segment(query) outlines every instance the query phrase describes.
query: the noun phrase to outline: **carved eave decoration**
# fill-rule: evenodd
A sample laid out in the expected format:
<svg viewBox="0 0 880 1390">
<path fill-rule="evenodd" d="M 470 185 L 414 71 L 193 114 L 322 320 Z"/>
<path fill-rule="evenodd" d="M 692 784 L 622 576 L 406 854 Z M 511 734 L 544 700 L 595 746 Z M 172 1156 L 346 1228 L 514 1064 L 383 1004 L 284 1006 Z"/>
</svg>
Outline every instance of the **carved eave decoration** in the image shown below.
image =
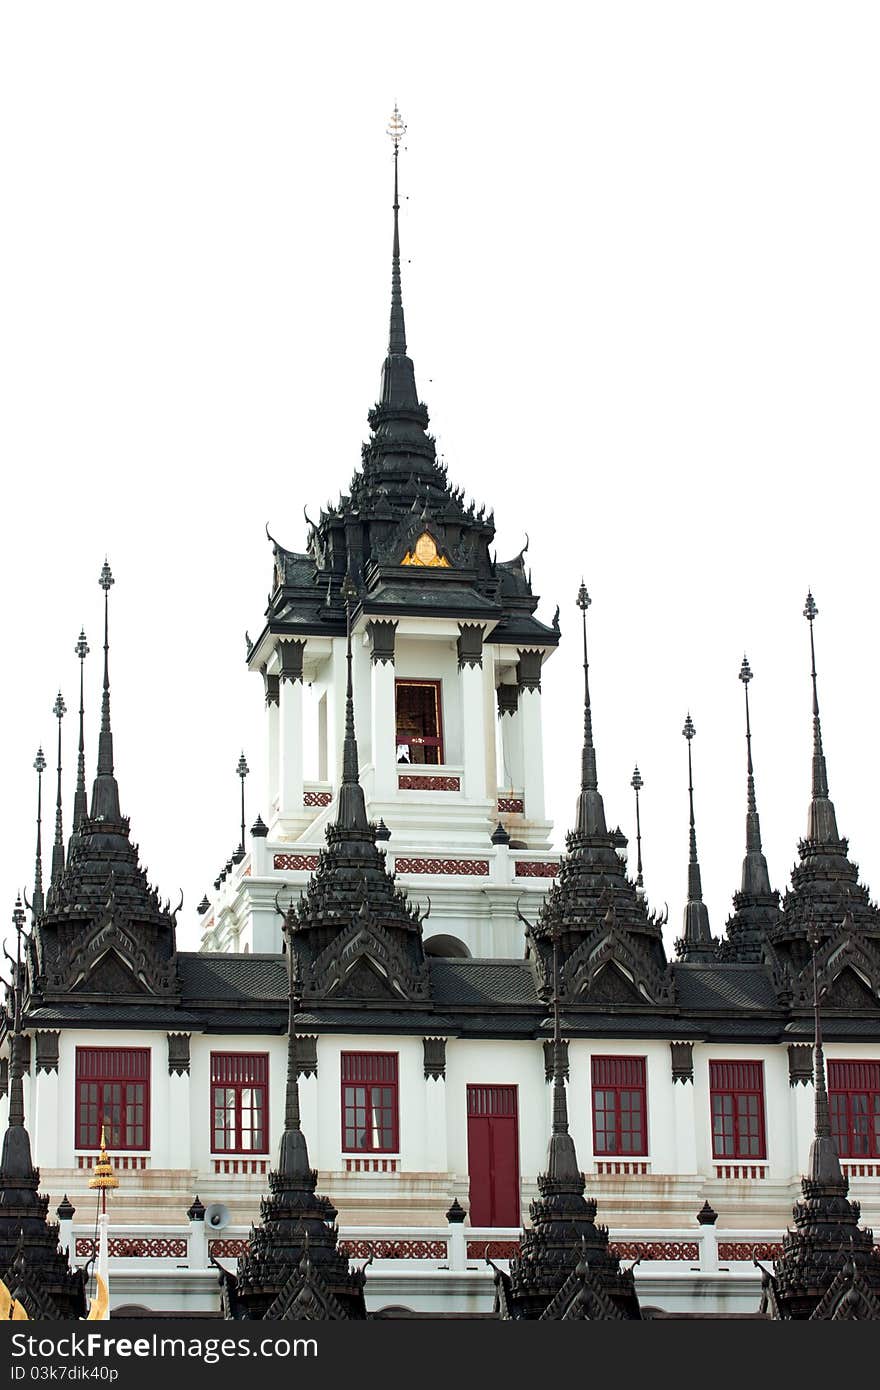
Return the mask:
<svg viewBox="0 0 880 1390">
<path fill-rule="evenodd" d="M 276 1298 L 265 1311 L 265 1320 L 295 1321 L 328 1321 L 349 1320 L 349 1315 L 313 1266 L 306 1248 L 297 1267 L 291 1274 Z M 358 1283 L 358 1274 L 354 1273 L 354 1282 Z M 364 1283 L 361 1275 L 360 1284 Z"/>
<path fill-rule="evenodd" d="M 337 997 L 410 1002 L 427 1002 L 431 996 L 427 970 L 415 973 L 396 940 L 397 924 L 393 934 L 372 918 L 364 904 L 355 918 L 305 969 L 304 995 L 313 998 Z"/>
<path fill-rule="evenodd" d="M 582 1259 L 545 1309 L 539 1320 L 553 1320 L 628 1321 L 601 1288 L 591 1281 L 587 1259 Z"/>
<path fill-rule="evenodd" d="M 73 992 L 82 993 L 170 997 L 179 994 L 175 954 L 165 961 L 150 951 L 146 942 L 152 934 L 152 925 L 144 927 L 120 920 L 120 909 L 112 902 L 105 909 L 95 924 L 69 956 L 55 961 L 46 972 L 44 993 L 48 996 Z"/>
<path fill-rule="evenodd" d="M 669 1006 L 675 1003 L 674 978 L 671 971 L 661 972 L 633 942 L 632 936 L 618 925 L 612 913 L 607 913 L 604 922 L 585 939 L 563 962 L 560 973 L 560 997 L 569 1002 L 633 1005 Z M 549 963 L 540 949 L 536 954 L 540 987 L 544 993 L 550 986 Z"/>
<path fill-rule="evenodd" d="M 825 1008 L 845 1010 L 876 1007 L 880 999 L 880 962 L 855 935 L 851 918 L 847 917 L 834 934 L 827 938 L 816 953 L 816 968 L 818 988 L 825 1001 Z M 805 1007 L 811 1006 L 813 994 L 813 969 L 811 960 L 795 977 L 793 983 L 793 1003 Z M 849 989 L 842 988 L 838 983 L 848 972 L 853 976 Z"/>
</svg>

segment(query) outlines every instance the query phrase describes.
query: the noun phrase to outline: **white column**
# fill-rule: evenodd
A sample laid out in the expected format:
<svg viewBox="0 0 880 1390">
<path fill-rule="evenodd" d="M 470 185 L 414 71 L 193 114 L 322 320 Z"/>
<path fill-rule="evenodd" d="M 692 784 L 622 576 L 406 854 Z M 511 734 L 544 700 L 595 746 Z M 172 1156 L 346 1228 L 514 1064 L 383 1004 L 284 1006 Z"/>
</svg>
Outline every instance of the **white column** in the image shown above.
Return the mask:
<svg viewBox="0 0 880 1390">
<path fill-rule="evenodd" d="M 424 1144 L 424 1151 L 429 1157 L 432 1171 L 445 1174 L 448 1170 L 447 1147 L 447 1101 L 445 1077 L 426 1077 L 424 1083 L 426 1090 L 426 1128 Z"/>
<path fill-rule="evenodd" d="M 522 726 L 519 705 L 519 691 L 515 685 L 507 685 L 502 688 L 507 696 L 499 697 L 502 752 L 503 765 L 500 773 L 498 789 L 500 795 L 511 790 L 522 791 L 524 787 Z M 505 708 L 514 697 L 517 702 L 515 709 L 507 713 Z M 512 696 L 506 692 L 513 692 Z"/>
<path fill-rule="evenodd" d="M 675 1146 L 676 1171 L 680 1174 L 693 1174 L 697 1172 L 695 1101 L 695 1087 L 693 1081 L 684 1080 L 672 1082 L 672 1110 Z"/>
<path fill-rule="evenodd" d="M 526 817 L 530 821 L 543 821 L 545 817 L 543 750 L 541 700 L 540 688 L 532 689 L 520 688 L 518 716 L 521 727 L 523 758 L 523 787 Z"/>
<path fill-rule="evenodd" d="M 190 1072 L 174 1073 L 169 1074 L 168 1083 L 168 1098 L 170 1113 L 175 1119 L 169 1129 L 170 1166 L 176 1169 L 191 1169 L 192 1127 L 190 1084 Z"/>
<path fill-rule="evenodd" d="M 280 794 L 279 811 L 283 814 L 293 814 L 303 811 L 303 760 L 302 685 L 301 678 L 281 679 L 280 688 L 279 744 L 280 748 Z"/>
<path fill-rule="evenodd" d="M 188 1247 L 188 1267 L 195 1269 L 208 1269 L 208 1246 L 206 1226 L 204 1216 L 204 1208 L 202 1208 L 201 1216 L 197 1219 L 192 1216 L 189 1217 L 190 1225 L 190 1231 Z"/>
<path fill-rule="evenodd" d="M 266 717 L 268 774 L 267 778 L 268 814 L 270 818 L 276 808 L 279 796 L 280 775 L 279 681 L 277 676 L 267 678 Z"/>
<path fill-rule="evenodd" d="M 719 1268 L 718 1257 L 718 1245 L 716 1231 L 714 1222 L 700 1223 L 700 1270 L 704 1273 L 717 1273 Z"/>
<path fill-rule="evenodd" d="M 43 1168 L 52 1168 L 60 1166 L 58 1156 L 58 1122 L 59 1073 L 57 1068 L 48 1072 L 40 1070 L 35 1072 L 33 1083 L 32 1117 L 28 1122 L 33 1143 L 34 1153 Z M 36 1044 L 36 1038 L 32 1038 L 32 1050 Z"/>
<path fill-rule="evenodd" d="M 371 701 L 372 723 L 371 735 L 374 771 L 374 796 L 377 801 L 386 801 L 394 799 L 397 793 L 395 682 L 395 668 L 393 662 L 384 660 L 372 661 L 371 680 Z"/>
<path fill-rule="evenodd" d="M 486 789 L 485 719 L 485 705 L 483 687 L 483 675 L 481 666 L 465 663 L 459 673 L 462 703 L 464 790 L 466 796 L 472 800 L 484 800 L 487 794 Z"/>
<path fill-rule="evenodd" d="M 72 1213 L 62 1218 L 60 1212 L 66 1209 L 60 1206 L 57 1213 L 59 1225 L 59 1246 L 68 1253 L 71 1263 L 75 1256 L 73 1232 L 73 1216 L 76 1210 L 68 1205 L 67 1210 Z"/>
</svg>

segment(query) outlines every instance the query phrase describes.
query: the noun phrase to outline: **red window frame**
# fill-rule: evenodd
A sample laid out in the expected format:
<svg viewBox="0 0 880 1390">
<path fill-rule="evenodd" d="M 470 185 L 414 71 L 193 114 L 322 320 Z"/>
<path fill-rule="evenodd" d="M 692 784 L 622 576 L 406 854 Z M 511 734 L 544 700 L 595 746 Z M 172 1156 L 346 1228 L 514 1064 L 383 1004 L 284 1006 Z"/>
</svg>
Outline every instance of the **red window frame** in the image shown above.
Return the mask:
<svg viewBox="0 0 880 1390">
<path fill-rule="evenodd" d="M 828 1061 L 828 1086 L 832 1131 L 836 1140 L 840 1157 L 847 1159 L 867 1159 L 880 1158 L 880 1062 L 866 1061 L 835 1061 Z"/>
<path fill-rule="evenodd" d="M 399 1153 L 399 1094 L 397 1053 L 365 1053 L 341 1052 L 341 1140 L 343 1153 Z"/>
<path fill-rule="evenodd" d="M 150 1048 L 92 1048 L 76 1047 L 75 1114 L 75 1149 L 80 1150 L 98 1149 L 103 1125 L 107 1148 L 112 1151 L 147 1151 L 150 1146 Z"/>
<path fill-rule="evenodd" d="M 210 1058 L 211 1071 L 210 1090 L 210 1138 L 212 1154 L 267 1154 L 269 1149 L 269 1053 L 223 1052 L 212 1052 Z M 218 1138 L 227 1136 L 231 1129 L 234 1143 L 218 1145 Z M 218 1128 L 218 1111 L 227 1119 L 231 1116 L 232 1124 L 224 1123 Z M 245 1144 L 245 1134 L 251 1135 L 251 1141 Z M 260 1101 L 255 1104 L 256 1095 Z"/>
<path fill-rule="evenodd" d="M 437 751 L 437 764 L 408 764 L 416 767 L 442 765 L 444 761 L 444 744 L 442 710 L 442 682 L 438 680 L 401 677 L 395 680 L 395 748 L 419 746 L 424 747 L 435 747 Z M 400 686 L 431 687 L 435 692 L 435 702 L 437 729 L 436 736 L 423 735 L 425 736 L 402 737 L 397 727 L 397 693 Z"/>
<path fill-rule="evenodd" d="M 717 1160 L 766 1160 L 766 1141 L 763 1061 L 730 1060 L 726 1061 L 710 1061 L 710 1112 L 713 1158 Z"/>
<path fill-rule="evenodd" d="M 592 1057 L 591 1068 L 592 1093 L 593 1143 L 594 1156 L 598 1159 L 616 1155 L 643 1156 L 648 1155 L 646 1057 L 602 1055 Z"/>
</svg>

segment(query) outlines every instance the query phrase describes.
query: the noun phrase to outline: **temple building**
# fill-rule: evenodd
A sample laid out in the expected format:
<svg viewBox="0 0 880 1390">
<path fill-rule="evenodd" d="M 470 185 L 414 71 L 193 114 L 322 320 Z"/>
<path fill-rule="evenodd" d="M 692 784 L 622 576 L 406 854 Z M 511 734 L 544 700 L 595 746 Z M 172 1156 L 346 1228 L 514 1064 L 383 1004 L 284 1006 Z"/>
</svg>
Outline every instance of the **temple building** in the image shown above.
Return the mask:
<svg viewBox="0 0 880 1390">
<path fill-rule="evenodd" d="M 108 1203 L 112 1315 L 187 1313 L 231 1318 L 360 1318 L 419 1314 L 546 1320 L 647 1319 L 693 1313 L 787 1318 L 878 1316 L 878 1258 L 869 1224 L 880 1219 L 880 914 L 837 827 L 819 712 L 815 598 L 804 608 L 810 638 L 812 792 L 789 886 L 770 883 L 752 757 L 749 661 L 740 669 L 744 697 L 745 847 L 732 913 L 722 930 L 701 894 L 697 720 L 683 721 L 690 776 L 682 931 L 671 954 L 625 836 L 609 823 L 599 777 L 602 728 L 593 726 L 591 685 L 614 677 L 590 632 L 586 585 L 563 599 L 573 636 L 534 591 L 525 551 L 504 561 L 494 552 L 495 516 L 450 481 L 430 432 L 407 344 L 401 277 L 399 143 L 404 128 L 395 110 L 391 315 L 370 435 L 346 492 L 306 522 L 304 549 L 290 550 L 271 538 L 271 596 L 247 662 L 264 699 L 268 799 L 198 907 L 201 949 L 178 950 L 178 915 L 147 877 L 129 824 L 111 717 L 111 566 L 102 569 L 103 688 L 96 773 L 88 799 L 81 632 L 75 794 L 65 837 L 63 750 L 66 707 L 59 695 L 55 823 L 48 882 L 43 884 L 42 780 L 48 764 L 41 748 L 37 770 L 37 847 L 30 931 L 0 1024 L 6 1139 L 0 1183 L 20 1210 L 27 1254 L 57 1307 L 82 1316 L 82 1268 L 96 1254 L 92 1169 L 103 1130 L 119 1183 Z M 556 850 L 544 794 L 542 688 L 561 639 L 583 646 L 583 727 L 570 730 L 578 802 L 563 814 L 565 850 Z M 134 731 L 124 713 L 135 674 L 113 668 L 120 770 Z M 39 1197 L 27 1133 L 51 1200 L 61 1200 L 59 1233 L 45 1224 L 48 1198 Z M 19 1237 L 0 1221 L 0 1256 L 14 1263 Z"/>
</svg>

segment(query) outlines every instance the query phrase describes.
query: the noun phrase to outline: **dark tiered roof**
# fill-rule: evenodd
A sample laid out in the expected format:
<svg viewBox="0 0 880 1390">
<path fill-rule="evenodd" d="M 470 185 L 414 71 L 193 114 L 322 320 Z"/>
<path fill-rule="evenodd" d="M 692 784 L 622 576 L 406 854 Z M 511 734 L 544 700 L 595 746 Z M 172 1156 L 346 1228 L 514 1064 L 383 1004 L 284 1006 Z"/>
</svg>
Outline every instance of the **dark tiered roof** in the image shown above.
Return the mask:
<svg viewBox="0 0 880 1390">
<path fill-rule="evenodd" d="M 349 492 L 321 510 L 317 523 L 310 522 L 306 552 L 290 551 L 273 539 L 274 575 L 265 629 L 249 653 L 254 666 L 264 661 L 265 639 L 272 634 L 289 637 L 342 633 L 345 615 L 339 589 L 346 574 L 356 586 L 360 611 L 378 617 L 409 612 L 497 623 L 492 640 L 527 646 L 556 646 L 560 631 L 533 617 L 538 603 L 521 554 L 505 563 L 489 553 L 495 534 L 494 517 L 450 485 L 445 465 L 438 461 L 426 406 L 419 399 L 412 359 L 408 357 L 401 287 L 398 184 L 395 160 L 391 310 L 388 348 L 381 374 L 379 398 L 368 414 L 370 438 L 362 447 L 361 466 L 352 477 Z M 403 564 L 425 532 L 431 537 L 444 564 L 433 568 Z"/>
</svg>

